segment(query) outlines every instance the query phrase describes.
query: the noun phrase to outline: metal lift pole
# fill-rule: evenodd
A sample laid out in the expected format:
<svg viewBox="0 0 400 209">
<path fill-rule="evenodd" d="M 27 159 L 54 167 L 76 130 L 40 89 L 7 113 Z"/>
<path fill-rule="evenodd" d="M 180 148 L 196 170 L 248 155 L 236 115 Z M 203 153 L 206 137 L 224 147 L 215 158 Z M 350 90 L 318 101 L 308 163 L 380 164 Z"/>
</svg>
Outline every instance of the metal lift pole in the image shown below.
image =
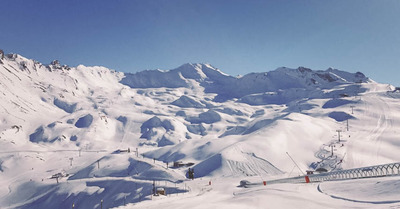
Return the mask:
<svg viewBox="0 0 400 209">
<path fill-rule="evenodd" d="M 305 175 L 305 174 L 300 168 L 296 162 L 294 160 L 289 154 L 287 151 L 286 153 L 292 161 L 303 175 Z"/>
</svg>

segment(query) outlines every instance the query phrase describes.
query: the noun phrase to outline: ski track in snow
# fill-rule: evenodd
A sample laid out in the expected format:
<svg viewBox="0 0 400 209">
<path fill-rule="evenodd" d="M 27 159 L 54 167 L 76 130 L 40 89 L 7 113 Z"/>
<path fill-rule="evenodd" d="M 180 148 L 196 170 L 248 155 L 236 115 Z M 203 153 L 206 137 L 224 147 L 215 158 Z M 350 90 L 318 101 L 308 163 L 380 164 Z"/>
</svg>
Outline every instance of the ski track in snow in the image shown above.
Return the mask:
<svg viewBox="0 0 400 209">
<path fill-rule="evenodd" d="M 358 203 L 378 204 L 388 204 L 399 203 L 400 201 L 400 200 L 396 200 L 380 201 L 369 201 L 359 200 L 351 199 L 334 195 L 330 194 L 327 193 L 322 190 L 320 186 L 322 184 L 318 184 L 318 186 L 317 188 L 320 193 L 327 195 L 333 198 L 348 201 Z"/>
<path fill-rule="evenodd" d="M 385 100 L 383 98 L 381 93 L 370 92 L 362 97 L 363 103 L 363 116 L 371 119 L 366 123 L 373 125 L 373 129 L 367 132 L 363 132 L 355 133 L 357 138 L 364 140 L 368 143 L 374 143 L 374 155 L 377 161 L 382 156 L 382 152 L 381 148 L 384 138 L 381 137 L 385 135 L 385 132 L 391 131 L 393 128 L 393 122 L 391 118 L 392 111 Z M 353 140 L 349 140 L 350 142 L 347 148 L 347 159 L 352 163 L 357 163 L 354 161 L 353 152 L 354 146 L 360 147 L 362 145 L 359 145 L 360 141 L 357 141 L 358 144 L 356 146 Z M 359 114 L 356 111 L 355 114 Z M 356 122 L 359 123 L 360 121 Z"/>
</svg>

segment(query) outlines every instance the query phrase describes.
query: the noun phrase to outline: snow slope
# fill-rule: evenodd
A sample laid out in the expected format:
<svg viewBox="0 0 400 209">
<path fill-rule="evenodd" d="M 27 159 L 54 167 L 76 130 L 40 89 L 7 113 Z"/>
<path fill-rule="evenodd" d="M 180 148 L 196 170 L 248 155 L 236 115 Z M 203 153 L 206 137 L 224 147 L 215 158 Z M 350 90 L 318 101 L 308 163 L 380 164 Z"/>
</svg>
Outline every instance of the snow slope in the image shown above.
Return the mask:
<svg viewBox="0 0 400 209">
<path fill-rule="evenodd" d="M 400 178 L 395 178 L 369 179 L 307 184 L 285 184 L 261 186 L 250 188 L 243 188 L 237 187 L 237 179 L 227 179 L 222 182 L 213 181 L 212 185 L 208 185 L 206 181 L 189 182 L 188 186 L 192 189 L 183 195 L 171 195 L 166 198 L 160 197 L 156 197 L 151 200 L 119 207 L 117 209 L 125 209 L 146 208 L 150 209 L 161 208 L 172 209 L 190 207 L 195 209 L 208 208 L 227 208 L 231 209 L 248 208 L 252 209 L 261 208 L 286 208 L 315 209 L 324 208 L 331 209 L 344 208 L 353 209 L 366 208 L 381 209 L 398 208 L 400 205 L 400 194 L 397 188 Z"/>
<path fill-rule="evenodd" d="M 205 196 L 215 198 L 215 205 L 211 201 L 209 207 L 240 207 L 266 194 L 286 197 L 300 195 L 295 201 L 286 203 L 270 198 L 278 208 L 280 204 L 288 208 L 310 199 L 307 194 L 317 197 L 324 196 L 324 200 L 312 202 L 313 207 L 333 202 L 335 207 L 358 207 L 356 203 L 339 202 L 328 195 L 335 196 L 336 189 L 321 183 L 322 193 L 315 186 L 285 185 L 283 191 L 276 186 L 267 189 L 243 191 L 235 187 L 243 177 L 253 177 L 257 179 L 282 178 L 301 174 L 307 169 L 323 168 L 329 170 L 358 167 L 399 161 L 398 152 L 399 147 L 398 130 L 400 119 L 399 92 L 395 92 L 393 86 L 376 83 L 361 73 L 350 73 L 334 69 L 315 71 L 302 67 L 295 69 L 281 68 L 265 73 L 252 73 L 239 77 L 232 77 L 208 64 L 186 64 L 172 70 L 150 70 L 132 74 L 125 74 L 102 67 L 66 66 L 54 61 L 48 66 L 15 54 L 10 54 L 0 61 L 0 146 L 0 208 L 69 208 L 73 203 L 86 208 L 98 208 L 102 198 L 105 208 L 117 207 L 127 203 L 135 203 L 151 199 L 152 185 L 163 186 L 177 203 L 188 205 L 184 198 L 201 194 L 197 201 L 202 202 Z M 196 180 L 188 182 L 187 177 L 187 167 L 194 169 Z M 302 171 L 296 169 L 286 153 L 294 158 Z M 179 193 L 188 190 L 189 185 L 194 192 L 185 196 Z M 170 200 L 156 197 L 155 205 Z M 217 187 L 207 187 L 209 180 L 216 181 Z M 182 160 L 183 167 L 172 167 L 173 163 Z M 260 204 L 251 205 L 255 208 L 263 207 L 264 201 L 260 199 Z M 381 189 L 393 190 L 387 183 Z M 152 207 L 150 203 L 144 201 L 145 207 Z"/>
</svg>

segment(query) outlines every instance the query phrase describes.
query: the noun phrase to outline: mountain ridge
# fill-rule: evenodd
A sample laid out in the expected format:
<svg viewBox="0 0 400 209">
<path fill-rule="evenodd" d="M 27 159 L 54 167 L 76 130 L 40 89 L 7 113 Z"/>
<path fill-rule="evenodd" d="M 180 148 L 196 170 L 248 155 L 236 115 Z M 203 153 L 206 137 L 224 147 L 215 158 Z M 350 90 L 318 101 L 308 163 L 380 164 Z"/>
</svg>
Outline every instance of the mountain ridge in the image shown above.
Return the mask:
<svg viewBox="0 0 400 209">
<path fill-rule="evenodd" d="M 157 70 L 148 70 L 135 73 L 122 73 L 102 67 L 88 67 L 81 65 L 74 67 L 62 65 L 56 60 L 47 65 L 26 58 L 16 54 L 8 54 L 2 59 L 4 72 L 2 74 L 5 81 L 1 83 L 5 87 L 2 93 L 3 101 L 9 101 L 12 111 L 19 113 L 13 118 L 20 118 L 24 116 L 16 116 L 22 112 L 35 115 L 34 113 L 50 106 L 54 106 L 59 115 L 75 114 L 82 110 L 80 97 L 84 96 L 91 107 L 106 113 L 97 113 L 101 115 L 107 115 L 106 110 L 99 107 L 104 103 L 95 101 L 108 101 L 107 97 L 126 98 L 135 96 L 149 97 L 146 92 L 140 89 L 165 88 L 176 89 L 183 88 L 191 90 L 183 94 L 178 91 L 171 99 L 170 104 L 182 108 L 190 108 L 211 109 L 217 107 L 221 102 L 234 101 L 252 105 L 264 105 L 273 104 L 280 105 L 307 98 L 329 98 L 333 95 L 346 94 L 349 90 L 353 94 L 363 93 L 365 89 L 352 84 L 374 82 L 361 73 L 349 73 L 330 68 L 325 71 L 315 71 L 302 67 L 295 69 L 281 68 L 265 73 L 250 73 L 239 78 L 228 75 L 209 64 L 198 64 L 188 63 L 174 69 L 165 71 Z M 206 115 L 199 114 L 199 116 L 186 116 L 185 120 L 190 122 L 212 124 L 215 119 L 210 121 L 208 117 L 218 118 L 221 112 Z M 11 91 L 16 83 L 21 83 L 22 90 L 16 94 Z M 326 90 L 341 85 L 347 85 L 343 90 L 326 92 Z M 32 96 L 26 99 L 17 95 L 24 95 L 24 92 L 31 92 L 35 100 L 31 102 Z M 124 92 L 128 92 L 126 88 L 139 89 L 124 96 Z M 225 108 L 225 112 L 236 112 L 237 110 Z M 89 114 L 82 112 L 79 118 Z M 39 130 L 38 127 L 33 127 L 29 130 Z M 102 86 L 95 85 L 102 80 Z M 196 127 L 198 131 L 205 127 Z M 191 125 L 190 130 L 196 132 Z M 33 89 L 25 88 L 32 85 Z M 17 78 L 12 80 L 10 76 Z M 48 124 L 42 124 L 43 128 Z M 146 110 L 147 113 L 154 112 Z M 204 134 L 205 130 L 199 132 Z M 97 91 L 98 96 L 94 97 Z M 13 99 L 9 100 L 12 94 Z M 55 121 L 48 121 L 49 124 Z M 202 97 L 208 95 L 206 99 Z"/>
<path fill-rule="evenodd" d="M 55 61 L 47 65 L 16 55 L 8 55 L 1 59 L 0 70 L 0 145 L 0 165 L 1 183 L 9 186 L 0 187 L 0 207 L 10 208 L 55 207 L 69 207 L 75 199 L 84 200 L 81 206 L 92 207 L 99 198 L 107 198 L 106 207 L 116 207 L 122 205 L 121 198 L 125 196 L 130 202 L 142 201 L 144 196 L 152 194 L 150 185 L 156 180 L 180 183 L 187 179 L 187 166 L 195 170 L 195 177 L 219 179 L 227 177 L 238 178 L 252 176 L 266 178 L 279 178 L 291 176 L 294 164 L 288 160 L 286 153 L 292 154 L 301 169 L 316 169 L 337 170 L 398 161 L 398 147 L 397 128 L 400 124 L 398 100 L 400 96 L 393 86 L 377 83 L 360 73 L 350 73 L 333 69 L 317 71 L 302 67 L 295 69 L 281 68 L 265 73 L 250 73 L 241 77 L 233 77 L 208 64 L 185 64 L 169 71 L 155 70 L 130 74 L 114 71 L 104 67 L 68 66 Z M 182 189 L 170 186 L 167 190 L 182 193 Z M 343 141 L 337 143 L 338 129 Z M 45 205 L 47 200 L 52 202 L 50 206 Z M 303 175 L 295 170 L 293 175 Z M 49 189 L 54 192 L 40 193 Z M 21 192 L 28 195 L 19 196 Z M 167 167 L 177 163 L 175 167 Z"/>
</svg>

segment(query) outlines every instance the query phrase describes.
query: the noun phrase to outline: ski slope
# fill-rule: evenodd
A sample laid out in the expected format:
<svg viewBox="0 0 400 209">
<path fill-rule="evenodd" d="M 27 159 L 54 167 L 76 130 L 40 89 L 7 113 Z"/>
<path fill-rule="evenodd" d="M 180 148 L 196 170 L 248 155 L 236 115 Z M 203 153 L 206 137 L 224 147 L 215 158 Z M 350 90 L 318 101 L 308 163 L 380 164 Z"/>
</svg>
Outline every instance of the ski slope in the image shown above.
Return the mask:
<svg viewBox="0 0 400 209">
<path fill-rule="evenodd" d="M 263 208 L 271 206 L 285 208 L 301 207 L 308 208 L 366 208 L 397 207 L 398 194 L 391 185 L 396 185 L 397 178 L 377 180 L 353 180 L 348 192 L 346 182 L 303 185 L 274 185 L 248 189 L 238 188 L 240 180 L 247 179 L 267 180 L 297 176 L 308 170 L 323 169 L 328 171 L 398 162 L 400 110 L 400 95 L 392 85 L 376 83 L 361 73 L 350 73 L 334 69 L 315 71 L 301 67 L 296 69 L 282 68 L 266 73 L 252 73 L 239 77 L 233 77 L 208 64 L 186 64 L 171 70 L 157 70 L 126 74 L 102 67 L 68 66 L 55 61 L 47 65 L 11 53 L 1 60 L 0 71 L 0 208 L 69 208 L 74 204 L 79 208 L 99 208 L 101 199 L 105 208 L 123 207 L 174 208 L 186 207 L 209 208 L 220 207 L 225 208 Z M 375 190 L 363 193 L 356 190 L 357 184 L 364 183 L 372 188 L 374 183 L 380 186 L 378 191 L 384 191 L 388 198 L 378 195 Z M 152 197 L 153 182 L 158 187 L 165 187 L 169 196 Z M 188 168 L 194 169 L 196 180 L 187 180 Z M 369 195 L 380 197 L 368 203 L 364 197 Z M 175 162 L 182 162 L 183 167 L 171 167 Z M 286 153 L 294 158 L 299 167 L 295 166 Z"/>
<path fill-rule="evenodd" d="M 167 197 L 155 197 L 151 200 L 144 201 L 136 204 L 129 204 L 125 206 L 117 207 L 119 209 L 144 208 L 152 209 L 161 207 L 166 209 L 191 207 L 192 208 L 264 208 L 294 208 L 305 209 L 334 208 L 375 208 L 379 209 L 400 207 L 400 194 L 398 191 L 400 177 L 392 177 L 390 178 L 352 180 L 304 184 L 278 184 L 248 188 L 242 188 L 238 187 L 238 179 L 231 178 L 214 180 L 212 185 L 207 185 L 207 180 L 197 180 L 193 182 L 187 182 L 191 189 L 188 193 L 176 195 L 171 195 Z"/>
</svg>

